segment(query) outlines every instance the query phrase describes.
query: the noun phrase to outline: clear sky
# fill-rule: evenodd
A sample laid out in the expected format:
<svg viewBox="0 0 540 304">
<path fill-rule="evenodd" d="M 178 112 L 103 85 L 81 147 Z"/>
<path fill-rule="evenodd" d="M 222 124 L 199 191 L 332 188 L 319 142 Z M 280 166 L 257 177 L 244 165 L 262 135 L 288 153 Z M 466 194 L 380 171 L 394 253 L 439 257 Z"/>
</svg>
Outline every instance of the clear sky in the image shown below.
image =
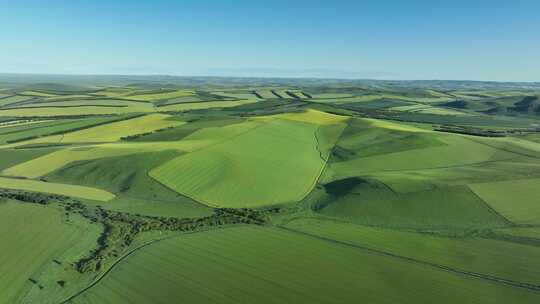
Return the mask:
<svg viewBox="0 0 540 304">
<path fill-rule="evenodd" d="M 520 81 L 540 81 L 540 0 L 452 0 L 367 1 L 313 0 L 228 0 L 128 1 L 116 0 L 14 1 L 0 0 L 0 72 L 90 74 L 160 74 L 183 75 L 327 77 L 391 79 L 454 79 Z"/>
</svg>

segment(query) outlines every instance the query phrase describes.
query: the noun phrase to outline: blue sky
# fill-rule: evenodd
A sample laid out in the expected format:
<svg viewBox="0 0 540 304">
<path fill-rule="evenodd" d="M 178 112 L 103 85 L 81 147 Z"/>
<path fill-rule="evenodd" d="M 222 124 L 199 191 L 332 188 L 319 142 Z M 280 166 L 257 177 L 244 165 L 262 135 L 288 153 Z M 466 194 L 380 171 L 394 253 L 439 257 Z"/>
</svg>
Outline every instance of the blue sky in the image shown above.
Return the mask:
<svg viewBox="0 0 540 304">
<path fill-rule="evenodd" d="M 448 1 L 348 1 L 260 0 L 98 1 L 29 1 L 0 1 L 0 72 L 90 74 L 160 74 L 183 75 L 328 77 L 395 79 L 454 79 L 520 81 L 540 81 L 540 1 L 519 0 L 509 1 L 460 0 Z"/>
</svg>

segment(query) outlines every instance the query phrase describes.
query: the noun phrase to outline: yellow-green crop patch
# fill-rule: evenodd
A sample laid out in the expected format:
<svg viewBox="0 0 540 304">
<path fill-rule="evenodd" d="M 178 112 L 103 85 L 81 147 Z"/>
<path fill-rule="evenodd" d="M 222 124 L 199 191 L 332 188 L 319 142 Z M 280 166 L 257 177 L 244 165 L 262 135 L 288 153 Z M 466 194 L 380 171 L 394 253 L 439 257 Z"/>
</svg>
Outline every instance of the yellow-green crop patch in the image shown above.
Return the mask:
<svg viewBox="0 0 540 304">
<path fill-rule="evenodd" d="M 251 126 L 247 131 L 231 136 L 226 141 L 186 155 L 181 156 L 151 171 L 150 175 L 170 188 L 211 206 L 236 207 L 248 207 L 269 205 L 299 201 L 312 189 L 325 164 L 324 156 L 328 151 L 318 151 L 322 148 L 317 141 L 316 135 L 321 125 L 269 117 L 231 126 L 232 130 L 238 130 L 241 125 L 247 124 Z M 227 133 L 227 126 L 221 131 Z M 193 134 L 194 138 L 201 134 Z M 308 113 L 299 115 L 314 115 Z"/>
<path fill-rule="evenodd" d="M 50 97 L 57 96 L 56 94 L 48 93 L 49 92 L 33 91 L 23 91 L 25 92 L 21 92 L 21 95 L 33 96 L 40 97 Z"/>
<path fill-rule="evenodd" d="M 511 221 L 522 224 L 540 224 L 540 196 L 538 192 L 540 184 L 540 179 L 525 179 L 521 180 L 513 180 L 496 182 L 473 184 L 469 187 L 493 208 Z"/>
<path fill-rule="evenodd" d="M 171 116 L 164 114 L 150 114 L 139 117 L 90 128 L 61 135 L 45 137 L 26 142 L 30 144 L 37 143 L 89 143 L 112 142 L 120 140 L 121 138 L 150 132 L 161 129 L 178 126 L 185 123 L 177 120 L 167 120 Z"/>
<path fill-rule="evenodd" d="M 62 257 L 72 248 L 76 247 L 83 243 L 88 243 L 87 238 L 92 242 L 97 235 L 73 223 L 67 224 L 62 217 L 62 212 L 56 209 L 35 204 L 30 204 L 11 201 L 0 201 L 0 243 L 2 244 L 0 270 L 0 287 L 1 293 L 0 304 L 24 303 L 22 299 L 27 292 L 39 285 L 43 288 L 50 288 L 49 284 L 57 285 L 57 282 L 42 282 L 40 275 L 44 270 L 54 264 L 53 260 L 58 259 L 63 261 Z M 86 251 L 91 248 L 82 248 Z"/>
<path fill-rule="evenodd" d="M 61 184 L 25 179 L 0 177 L 0 188 L 19 190 L 54 194 L 87 199 L 98 201 L 108 201 L 114 198 L 114 195 L 106 191 L 94 188 L 73 185 Z"/>
</svg>

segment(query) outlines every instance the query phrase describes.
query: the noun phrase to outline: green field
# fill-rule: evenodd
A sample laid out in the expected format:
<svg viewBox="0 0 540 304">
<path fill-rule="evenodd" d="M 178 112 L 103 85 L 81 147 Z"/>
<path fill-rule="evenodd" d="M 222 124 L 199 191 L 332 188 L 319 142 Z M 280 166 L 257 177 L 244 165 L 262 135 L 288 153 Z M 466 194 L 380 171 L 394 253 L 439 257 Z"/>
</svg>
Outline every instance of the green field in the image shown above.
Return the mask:
<svg viewBox="0 0 540 304">
<path fill-rule="evenodd" d="M 422 234 L 370 227 L 341 222 L 311 219 L 291 221 L 286 227 L 313 235 L 346 243 L 381 252 L 421 261 L 427 264 L 448 267 L 459 271 L 479 273 L 518 282 L 534 284 L 538 285 L 540 281 L 540 272 L 538 267 L 531 263 L 540 252 L 540 248 L 536 246 L 530 246 L 519 244 L 509 244 L 503 241 L 480 238 L 450 238 L 427 234 Z"/>
<path fill-rule="evenodd" d="M 429 267 L 351 247 L 276 229 L 260 228 L 237 228 L 182 236 L 162 241 L 139 250 L 117 265 L 109 275 L 95 286 L 74 299 L 73 303 L 165 303 L 179 299 L 192 303 L 306 303 L 352 303 L 360 300 L 371 303 L 428 303 L 443 293 L 452 296 L 438 298 L 439 303 L 471 302 L 478 303 L 507 303 L 516 300 L 532 303 L 540 299 L 538 293 L 513 288 Z"/>
</svg>

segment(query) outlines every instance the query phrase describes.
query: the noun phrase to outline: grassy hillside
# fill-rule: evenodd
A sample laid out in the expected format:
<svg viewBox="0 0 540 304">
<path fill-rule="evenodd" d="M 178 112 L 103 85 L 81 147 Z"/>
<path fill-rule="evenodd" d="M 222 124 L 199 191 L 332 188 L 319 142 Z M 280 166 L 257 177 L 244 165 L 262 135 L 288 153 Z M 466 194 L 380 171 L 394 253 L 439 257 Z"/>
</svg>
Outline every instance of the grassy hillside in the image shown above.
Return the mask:
<svg viewBox="0 0 540 304">
<path fill-rule="evenodd" d="M 318 143 L 317 133 L 321 124 L 301 122 L 300 120 L 309 120 L 311 113 L 288 116 L 283 119 L 271 117 L 245 123 L 245 131 L 240 132 L 236 131 L 241 126 L 235 127 L 236 135 L 224 135 L 230 139 L 202 150 L 179 157 L 150 172 L 151 176 L 169 187 L 197 200 L 212 206 L 233 207 L 252 207 L 299 201 L 311 190 L 324 166 L 328 146 L 324 147 Z M 340 128 L 333 136 L 338 137 Z M 290 172 L 286 175 L 279 174 L 280 172 Z M 227 132 L 225 126 L 220 132 Z"/>
</svg>

